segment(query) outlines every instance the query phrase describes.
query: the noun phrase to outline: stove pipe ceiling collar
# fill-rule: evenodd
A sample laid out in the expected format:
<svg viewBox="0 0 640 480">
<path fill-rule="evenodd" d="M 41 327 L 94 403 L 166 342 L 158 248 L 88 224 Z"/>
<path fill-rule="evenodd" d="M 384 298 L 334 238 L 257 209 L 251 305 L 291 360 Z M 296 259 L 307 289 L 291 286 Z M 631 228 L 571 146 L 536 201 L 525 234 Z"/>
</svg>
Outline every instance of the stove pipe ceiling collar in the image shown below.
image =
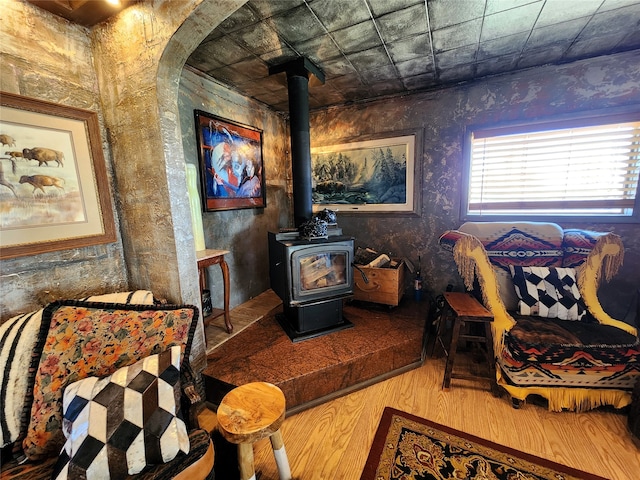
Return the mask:
<svg viewBox="0 0 640 480">
<path fill-rule="evenodd" d="M 295 227 L 299 226 L 312 218 L 312 190 L 309 116 L 309 99 L 308 82 L 310 73 L 317 77 L 323 84 L 325 80 L 323 72 L 307 58 L 299 57 L 291 61 L 270 67 L 269 75 L 286 72 L 288 89 L 290 124 L 293 189 L 294 217 Z"/>
</svg>

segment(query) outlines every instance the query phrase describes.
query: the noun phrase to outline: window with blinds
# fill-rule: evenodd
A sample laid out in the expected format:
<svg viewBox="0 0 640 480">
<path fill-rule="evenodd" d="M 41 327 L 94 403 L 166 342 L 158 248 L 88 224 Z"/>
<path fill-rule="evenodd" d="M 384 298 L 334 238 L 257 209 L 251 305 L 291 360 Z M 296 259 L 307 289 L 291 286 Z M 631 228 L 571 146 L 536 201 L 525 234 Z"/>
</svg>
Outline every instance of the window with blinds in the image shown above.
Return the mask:
<svg viewBox="0 0 640 480">
<path fill-rule="evenodd" d="M 585 118 L 568 127 L 566 121 L 541 123 L 531 126 L 506 127 L 474 130 L 469 135 L 467 148 L 469 155 L 467 196 L 462 205 L 467 207 L 462 216 L 469 219 L 496 216 L 509 216 L 558 217 L 565 216 L 638 218 L 638 205 L 636 201 L 640 171 L 640 114 L 636 114 L 634 120 L 629 121 L 629 115 L 600 118 L 604 123 L 593 125 Z"/>
</svg>

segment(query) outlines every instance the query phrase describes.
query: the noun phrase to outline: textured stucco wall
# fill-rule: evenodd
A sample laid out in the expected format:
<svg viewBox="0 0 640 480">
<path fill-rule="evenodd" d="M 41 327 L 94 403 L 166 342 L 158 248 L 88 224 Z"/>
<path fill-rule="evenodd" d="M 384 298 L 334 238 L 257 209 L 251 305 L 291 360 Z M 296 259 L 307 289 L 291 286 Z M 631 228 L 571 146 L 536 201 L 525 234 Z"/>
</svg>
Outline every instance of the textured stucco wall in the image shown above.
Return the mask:
<svg viewBox="0 0 640 480">
<path fill-rule="evenodd" d="M 286 119 L 260 104 L 195 73 L 185 68 L 181 78 L 179 99 L 182 139 L 186 161 L 195 165 L 200 173 L 194 116 L 195 109 L 260 129 L 263 133 L 263 159 L 267 198 L 267 206 L 263 209 L 244 209 L 202 213 L 206 247 L 231 251 L 225 258 L 229 266 L 231 290 L 230 303 L 233 307 L 250 299 L 270 288 L 269 283 L 267 233 L 290 225 L 291 198 L 290 167 Z M 221 306 L 223 301 L 222 276 L 219 268 L 215 266 L 208 269 L 208 275 L 214 306 Z"/>
<path fill-rule="evenodd" d="M 364 135 L 418 128 L 423 129 L 422 188 L 422 215 L 418 218 L 338 214 L 338 221 L 344 232 L 356 237 L 356 245 L 366 246 L 415 260 L 421 254 L 424 285 L 433 293 L 439 293 L 450 283 L 462 289 L 462 284 L 450 254 L 441 250 L 437 242 L 442 231 L 460 226 L 459 216 L 463 134 L 466 126 L 537 118 L 631 104 L 640 100 L 640 58 L 637 51 L 560 66 L 549 66 L 505 76 L 496 77 L 431 93 L 416 94 L 397 98 L 313 112 L 311 116 L 311 145 L 327 144 L 341 138 L 353 138 Z M 601 298 L 606 310 L 620 318 L 625 315 L 640 284 L 640 226 L 636 224 L 563 224 L 563 226 L 616 232 L 621 236 L 626 248 L 625 265 L 612 283 L 601 287 Z"/>
<path fill-rule="evenodd" d="M 69 23 L 26 3 L 3 0 L 0 27 L 0 90 L 38 99 L 97 112 L 100 120 L 104 155 L 108 170 L 109 184 L 113 185 L 111 154 L 107 144 L 107 135 L 104 126 L 90 37 L 86 29 Z M 0 300 L 0 318 L 5 319 L 19 312 L 30 311 L 56 299 L 85 297 L 90 294 L 110 292 L 128 288 L 121 239 L 114 243 L 21 257 L 0 261 L 2 293 Z M 16 177 L 5 167 L 5 175 L 15 184 L 20 175 L 46 174 L 47 167 L 38 167 L 32 162 L 18 162 Z M 18 195 L 31 195 L 31 189 L 19 184 Z M 0 195 L 12 194 L 9 190 L 2 188 Z"/>
<path fill-rule="evenodd" d="M 93 46 L 95 50 L 97 76 L 113 155 L 114 170 L 120 199 L 121 230 L 130 285 L 138 287 L 147 285 L 160 296 L 172 302 L 200 305 L 200 293 L 179 119 L 178 94 L 180 77 L 185 61 L 197 45 L 221 22 L 243 4 L 244 0 L 216 0 L 181 2 L 165 0 L 134 4 L 108 23 L 92 30 Z M 204 364 L 205 343 L 203 329 L 199 327 L 193 346 L 196 368 Z"/>
<path fill-rule="evenodd" d="M 2 262 L 3 286 L 3 304 L 21 310 L 27 305 L 43 303 L 42 299 L 126 288 L 150 288 L 158 296 L 171 302 L 200 304 L 199 285 L 186 184 L 185 165 L 179 124 L 178 89 L 181 71 L 188 55 L 219 23 L 243 4 L 245 0 L 215 0 L 180 2 L 164 0 L 137 3 L 109 21 L 88 30 L 78 27 L 29 5 L 15 0 L 3 0 L 2 43 L 2 88 L 12 92 L 96 110 L 102 115 L 105 147 L 122 240 L 116 244 Z M 204 335 L 200 327 L 192 348 L 199 367 L 204 361 Z"/>
</svg>

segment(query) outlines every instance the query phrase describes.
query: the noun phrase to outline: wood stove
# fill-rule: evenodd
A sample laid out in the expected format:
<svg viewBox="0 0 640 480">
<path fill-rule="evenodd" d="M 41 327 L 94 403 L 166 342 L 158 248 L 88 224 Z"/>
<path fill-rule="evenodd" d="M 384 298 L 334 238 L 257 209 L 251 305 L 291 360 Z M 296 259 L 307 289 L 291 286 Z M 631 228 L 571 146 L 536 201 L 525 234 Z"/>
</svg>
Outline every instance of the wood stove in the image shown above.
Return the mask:
<svg viewBox="0 0 640 480">
<path fill-rule="evenodd" d="M 353 325 L 342 317 L 343 300 L 353 296 L 353 282 L 351 265 L 353 260 L 354 238 L 338 234 L 316 239 L 302 239 L 297 232 L 274 233 L 270 231 L 269 239 L 270 275 L 271 287 L 283 301 L 283 315 L 278 317 L 278 321 L 293 341 L 303 340 L 352 326 Z"/>
<path fill-rule="evenodd" d="M 270 279 L 272 288 L 283 301 L 284 314 L 277 317 L 283 328 L 293 341 L 308 338 L 351 326 L 350 322 L 343 319 L 342 308 L 344 299 L 353 295 L 352 263 L 354 238 L 343 236 L 340 229 L 334 227 L 331 233 L 323 237 L 313 238 L 303 238 L 297 230 L 278 233 L 269 233 Z M 308 58 L 300 57 L 284 64 L 272 66 L 269 70 L 270 75 L 286 72 L 288 88 L 292 161 L 294 222 L 298 229 L 312 218 L 312 195 L 308 84 L 310 73 L 324 83 L 324 74 Z"/>
</svg>

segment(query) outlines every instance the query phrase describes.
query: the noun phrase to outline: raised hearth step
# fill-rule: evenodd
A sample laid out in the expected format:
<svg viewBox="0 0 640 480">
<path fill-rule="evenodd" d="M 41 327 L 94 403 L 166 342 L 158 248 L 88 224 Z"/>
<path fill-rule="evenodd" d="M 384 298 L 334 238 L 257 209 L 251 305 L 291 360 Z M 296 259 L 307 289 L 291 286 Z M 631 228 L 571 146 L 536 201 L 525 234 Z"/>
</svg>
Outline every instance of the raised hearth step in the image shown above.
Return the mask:
<svg viewBox="0 0 640 480">
<path fill-rule="evenodd" d="M 261 380 L 276 385 L 284 392 L 289 413 L 301 410 L 384 378 L 421 365 L 423 358 L 423 337 L 428 308 L 428 302 L 416 302 L 406 297 L 397 308 L 389 308 L 385 306 L 355 302 L 345 304 L 343 316 L 355 326 L 298 342 L 293 342 L 279 324 L 275 312 L 265 316 L 219 346 L 209 351 L 206 368 L 203 373 L 208 401 L 215 407 L 226 393 L 236 386 Z"/>
</svg>

